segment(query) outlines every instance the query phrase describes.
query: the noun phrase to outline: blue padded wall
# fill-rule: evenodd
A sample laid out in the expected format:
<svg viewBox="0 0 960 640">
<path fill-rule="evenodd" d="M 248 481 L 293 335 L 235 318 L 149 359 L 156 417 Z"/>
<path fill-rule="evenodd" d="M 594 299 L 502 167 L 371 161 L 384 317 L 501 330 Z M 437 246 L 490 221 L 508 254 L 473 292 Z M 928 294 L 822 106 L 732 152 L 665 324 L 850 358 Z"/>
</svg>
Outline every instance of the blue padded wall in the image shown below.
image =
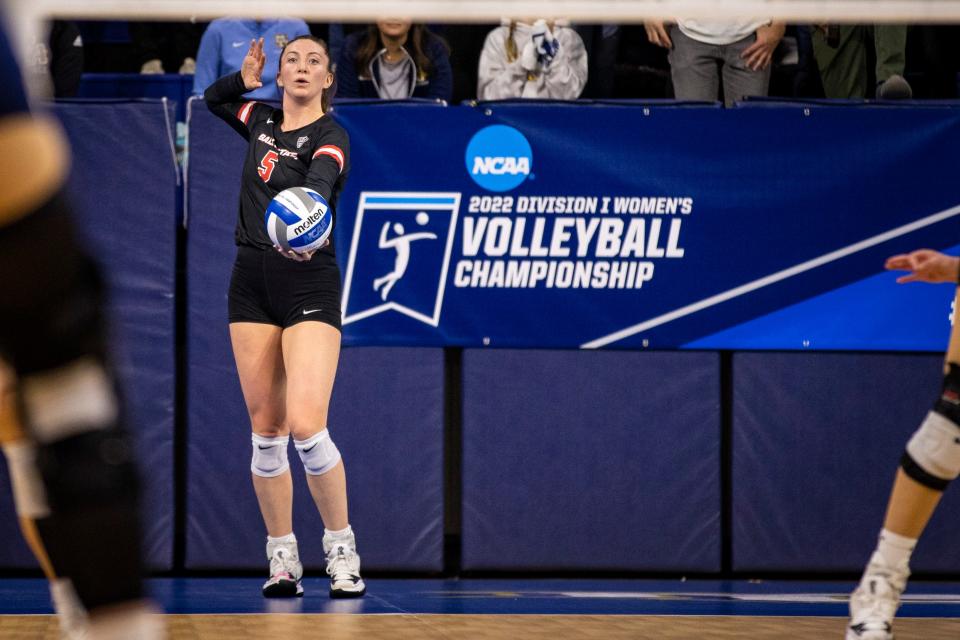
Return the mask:
<svg viewBox="0 0 960 640">
<path fill-rule="evenodd" d="M 719 356 L 711 353 L 667 353 L 500 350 L 466 350 L 463 359 L 463 568 L 469 570 L 603 569 L 610 570 L 718 571 L 720 567 L 720 421 Z"/>
<path fill-rule="evenodd" d="M 735 570 L 816 571 L 860 571 L 875 545 L 899 458 L 908 439 L 935 400 L 940 385 L 942 356 L 928 355 L 742 353 L 734 355 L 733 464 L 733 564 Z M 913 571 L 960 571 L 960 551 L 956 544 L 956 523 L 960 517 L 960 499 L 949 491 L 912 559 Z"/>
<path fill-rule="evenodd" d="M 192 568 L 264 567 L 264 529 L 250 480 L 250 429 L 229 344 L 226 297 L 234 252 L 233 231 L 237 213 L 240 168 L 245 141 L 196 101 L 191 108 L 191 149 L 187 192 L 188 222 L 188 436 L 187 567 Z M 359 549 L 365 568 L 430 571 L 442 569 L 443 481 L 443 353 L 441 349 L 359 348 L 343 350 L 330 413 L 331 434 L 345 458 L 352 523 L 357 533 Z M 323 567 L 322 523 L 309 496 L 300 462 L 291 446 L 290 454 L 295 486 L 294 523 L 305 564 Z"/>
<path fill-rule="evenodd" d="M 38 566 L 25 542 L 21 536 L 12 496 L 7 465 L 4 457 L 0 455 L 0 539 L 3 543 L 0 547 L 0 567 L 7 568 L 29 568 Z"/>
<path fill-rule="evenodd" d="M 330 414 L 330 431 L 343 455 L 347 471 L 351 523 L 356 532 L 363 565 L 369 569 L 421 571 L 439 571 L 442 567 L 443 517 L 443 355 L 441 350 L 402 348 L 349 348 L 342 351 Z M 195 392 L 190 405 L 187 559 L 188 568 L 265 568 L 264 552 L 265 532 L 250 480 L 250 449 L 249 428 L 236 374 L 194 382 Z M 323 567 L 322 524 L 309 494 L 300 462 L 291 446 L 289 453 L 294 481 L 294 526 L 305 565 Z"/>
<path fill-rule="evenodd" d="M 177 174 L 166 117 L 172 117 L 172 106 L 156 101 L 113 101 L 105 103 L 74 102 L 58 103 L 56 109 L 73 147 L 73 162 L 69 188 L 75 209 L 75 218 L 94 257 L 101 262 L 108 279 L 112 341 L 122 389 L 126 397 L 137 440 L 138 457 L 145 483 L 144 510 L 146 560 L 155 570 L 172 568 L 174 495 L 173 478 L 174 331 L 174 301 Z M 0 546 L 0 567 L 34 567 L 37 563 L 19 538 L 8 488 L 8 477 L 4 466 L 0 475 L 0 539 L 12 542 Z"/>
</svg>

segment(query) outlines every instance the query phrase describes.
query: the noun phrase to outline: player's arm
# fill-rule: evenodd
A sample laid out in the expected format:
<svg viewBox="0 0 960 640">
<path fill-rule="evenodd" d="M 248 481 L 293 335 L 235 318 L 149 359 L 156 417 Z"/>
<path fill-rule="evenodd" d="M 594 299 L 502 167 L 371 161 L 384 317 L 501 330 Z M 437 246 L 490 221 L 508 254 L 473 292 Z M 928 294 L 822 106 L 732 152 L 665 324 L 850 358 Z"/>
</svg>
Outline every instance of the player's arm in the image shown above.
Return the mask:
<svg viewBox="0 0 960 640">
<path fill-rule="evenodd" d="M 3 178 L 4 187 L 0 192 L 0 227 L 7 225 L 32 212 L 45 203 L 59 188 L 64 183 L 69 164 L 67 147 L 57 124 L 48 116 L 32 116 L 25 112 L 0 118 L 0 148 L 6 151 L 0 155 L 0 174 Z M 21 150 L 29 154 L 29 162 L 16 151 Z"/>
<path fill-rule="evenodd" d="M 888 258 L 885 264 L 885 269 L 906 271 L 910 273 L 897 279 L 897 283 L 917 282 L 940 283 L 960 283 L 960 258 L 929 249 L 920 249 L 907 254 L 900 254 Z"/>
<path fill-rule="evenodd" d="M 313 150 L 307 175 L 303 186 L 312 189 L 318 193 L 329 203 L 335 186 L 341 175 L 346 173 L 349 168 L 349 139 L 341 129 L 324 136 Z M 285 251 L 277 246 L 278 251 L 286 257 L 299 261 L 310 260 L 315 252 L 298 253 L 291 251 Z"/>
<path fill-rule="evenodd" d="M 222 77 L 209 86 L 204 93 L 204 100 L 210 110 L 246 138 L 249 137 L 249 127 L 257 118 L 257 111 L 269 110 L 268 106 L 252 101 L 244 101 L 243 94 L 262 86 L 261 78 L 265 59 L 263 52 L 263 38 L 252 41 L 240 71 Z"/>
<path fill-rule="evenodd" d="M 314 148 L 304 186 L 316 191 L 329 202 L 335 186 L 340 177 L 348 173 L 349 169 L 350 151 L 349 138 L 341 129 L 323 137 Z"/>
</svg>

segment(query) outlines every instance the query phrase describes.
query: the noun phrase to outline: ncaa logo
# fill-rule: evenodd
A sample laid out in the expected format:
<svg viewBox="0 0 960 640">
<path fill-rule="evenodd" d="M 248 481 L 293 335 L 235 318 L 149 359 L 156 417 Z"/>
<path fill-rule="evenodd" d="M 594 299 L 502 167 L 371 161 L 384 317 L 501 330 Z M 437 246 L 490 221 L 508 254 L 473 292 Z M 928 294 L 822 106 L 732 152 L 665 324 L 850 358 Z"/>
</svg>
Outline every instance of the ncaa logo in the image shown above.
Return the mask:
<svg viewBox="0 0 960 640">
<path fill-rule="evenodd" d="M 530 144 L 519 130 L 505 125 L 491 125 L 480 130 L 471 139 L 466 150 L 466 168 L 471 177 L 479 186 L 490 191 L 500 192 L 512 189 L 521 184 L 530 174 L 532 165 L 532 150 Z"/>
</svg>

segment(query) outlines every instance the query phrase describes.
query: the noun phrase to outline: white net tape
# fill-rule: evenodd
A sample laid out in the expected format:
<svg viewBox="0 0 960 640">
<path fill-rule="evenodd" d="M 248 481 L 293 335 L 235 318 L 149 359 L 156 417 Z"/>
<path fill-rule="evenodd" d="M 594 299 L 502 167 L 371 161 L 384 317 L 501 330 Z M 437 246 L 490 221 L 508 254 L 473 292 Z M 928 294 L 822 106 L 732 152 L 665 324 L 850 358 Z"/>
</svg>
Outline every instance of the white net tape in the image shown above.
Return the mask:
<svg viewBox="0 0 960 640">
<path fill-rule="evenodd" d="M 227 15 L 248 17 L 289 15 L 316 22 L 329 21 L 369 21 L 378 17 L 395 15 L 409 17 L 417 21 L 456 22 L 494 22 L 505 16 L 562 17 L 581 22 L 604 23 L 625 23 L 642 21 L 646 18 L 669 18 L 679 16 L 688 18 L 729 19 L 748 17 L 778 18 L 800 23 L 845 22 L 864 23 L 891 22 L 918 23 L 960 22 L 960 0 L 507 0 L 35 0 L 29 3 L 32 10 L 44 15 L 88 19 L 155 19 L 180 20 L 193 18 L 204 20 Z"/>
</svg>

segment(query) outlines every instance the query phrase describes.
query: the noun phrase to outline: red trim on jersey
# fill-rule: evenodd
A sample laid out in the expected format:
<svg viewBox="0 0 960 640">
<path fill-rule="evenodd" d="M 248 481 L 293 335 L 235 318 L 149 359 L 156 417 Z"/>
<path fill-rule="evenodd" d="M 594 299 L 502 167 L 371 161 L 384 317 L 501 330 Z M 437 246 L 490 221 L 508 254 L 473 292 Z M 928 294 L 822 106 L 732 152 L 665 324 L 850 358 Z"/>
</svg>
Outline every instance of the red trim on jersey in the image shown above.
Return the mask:
<svg viewBox="0 0 960 640">
<path fill-rule="evenodd" d="M 254 106 L 257 102 L 247 102 L 240 108 L 237 114 L 238 119 L 242 121 L 246 125 L 247 125 Z"/>
<path fill-rule="evenodd" d="M 344 164 L 344 156 L 342 151 L 339 147 L 332 145 L 325 145 L 316 150 L 312 157 L 314 159 L 321 155 L 327 155 L 333 158 L 338 164 L 341 173 L 342 173 Z"/>
</svg>

